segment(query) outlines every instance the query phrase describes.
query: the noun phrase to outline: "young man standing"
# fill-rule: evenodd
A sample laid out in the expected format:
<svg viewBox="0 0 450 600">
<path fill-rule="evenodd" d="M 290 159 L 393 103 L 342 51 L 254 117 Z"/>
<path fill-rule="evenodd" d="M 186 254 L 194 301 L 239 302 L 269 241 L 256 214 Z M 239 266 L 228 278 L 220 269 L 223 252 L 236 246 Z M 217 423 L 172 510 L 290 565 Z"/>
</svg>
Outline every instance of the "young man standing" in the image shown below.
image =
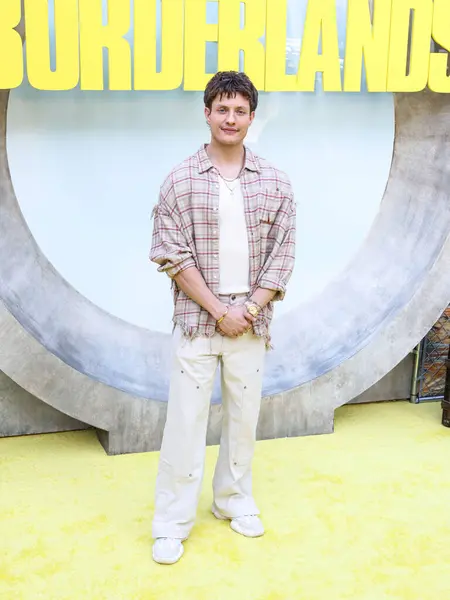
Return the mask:
<svg viewBox="0 0 450 600">
<path fill-rule="evenodd" d="M 282 300 L 294 266 L 296 227 L 296 213 L 293 193 L 288 177 L 252 152 L 243 144 L 258 105 L 258 92 L 245 73 L 219 72 L 211 79 L 204 93 L 205 116 L 211 132 L 211 140 L 171 172 L 161 187 L 159 200 L 153 212 L 154 226 L 150 259 L 171 278 L 174 298 L 174 347 L 167 417 L 160 455 L 153 526 L 153 558 L 157 563 L 172 564 L 182 558 L 183 546 L 194 524 L 203 476 L 208 416 L 215 374 L 220 363 L 223 412 L 223 421 L 219 455 L 213 480 L 213 514 L 219 519 L 230 520 L 233 531 L 249 537 L 263 536 L 264 530 L 252 492 L 252 464 L 261 399 L 263 366 L 266 348 L 270 346 L 269 328 L 273 313 L 273 301 Z"/>
</svg>

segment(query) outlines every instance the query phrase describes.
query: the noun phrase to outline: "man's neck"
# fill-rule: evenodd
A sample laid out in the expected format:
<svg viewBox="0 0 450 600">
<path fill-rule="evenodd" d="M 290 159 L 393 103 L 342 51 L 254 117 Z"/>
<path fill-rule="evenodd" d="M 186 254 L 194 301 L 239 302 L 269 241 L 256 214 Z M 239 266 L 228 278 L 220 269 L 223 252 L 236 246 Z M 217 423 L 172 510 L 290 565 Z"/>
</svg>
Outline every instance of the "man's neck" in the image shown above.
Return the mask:
<svg viewBox="0 0 450 600">
<path fill-rule="evenodd" d="M 243 166 L 245 158 L 245 149 L 243 143 L 236 146 L 224 146 L 217 144 L 213 139 L 207 147 L 207 152 L 210 159 L 213 164 L 224 177 L 237 177 Z"/>
</svg>

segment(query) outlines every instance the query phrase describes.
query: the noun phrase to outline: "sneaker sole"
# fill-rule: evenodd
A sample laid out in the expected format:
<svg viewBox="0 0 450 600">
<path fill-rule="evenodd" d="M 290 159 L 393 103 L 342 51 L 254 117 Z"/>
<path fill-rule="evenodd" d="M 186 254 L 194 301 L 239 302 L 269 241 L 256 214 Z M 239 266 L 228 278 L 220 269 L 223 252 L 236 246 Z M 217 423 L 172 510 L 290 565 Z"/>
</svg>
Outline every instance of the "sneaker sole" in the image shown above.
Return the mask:
<svg viewBox="0 0 450 600">
<path fill-rule="evenodd" d="M 265 531 L 254 533 L 250 533 L 240 529 L 238 525 L 236 525 L 232 519 L 223 515 L 213 506 L 211 511 L 214 516 L 219 520 L 226 521 L 231 521 L 230 525 L 231 529 L 237 533 L 246 537 L 253 538 L 262 537 L 265 533 Z"/>
<path fill-rule="evenodd" d="M 259 532 L 249 532 L 241 529 L 232 521 L 230 524 L 231 529 L 237 533 L 243 536 L 250 538 L 256 538 L 261 537 L 264 535 L 265 531 Z"/>
<path fill-rule="evenodd" d="M 184 547 L 182 546 L 180 551 L 178 555 L 171 559 L 158 558 L 153 552 L 152 555 L 153 559 L 156 563 L 164 565 L 171 565 L 176 563 L 180 560 L 184 553 Z"/>
<path fill-rule="evenodd" d="M 224 521 L 231 520 L 231 519 L 223 515 L 213 506 L 211 511 L 214 516 L 216 519 Z"/>
</svg>

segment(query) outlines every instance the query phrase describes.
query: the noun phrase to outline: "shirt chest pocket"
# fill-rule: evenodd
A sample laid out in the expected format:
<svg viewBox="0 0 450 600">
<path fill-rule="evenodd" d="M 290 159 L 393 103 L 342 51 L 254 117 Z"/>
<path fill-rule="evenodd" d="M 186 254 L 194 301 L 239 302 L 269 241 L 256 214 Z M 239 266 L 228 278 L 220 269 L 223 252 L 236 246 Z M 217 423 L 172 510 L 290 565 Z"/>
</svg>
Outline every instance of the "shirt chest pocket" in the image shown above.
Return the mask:
<svg viewBox="0 0 450 600">
<path fill-rule="evenodd" d="M 271 187 L 265 187 L 261 192 L 259 200 L 259 219 L 262 230 L 262 232 L 267 232 L 267 230 L 271 228 L 276 219 L 281 206 L 283 196 L 280 188 L 275 185 Z"/>
</svg>

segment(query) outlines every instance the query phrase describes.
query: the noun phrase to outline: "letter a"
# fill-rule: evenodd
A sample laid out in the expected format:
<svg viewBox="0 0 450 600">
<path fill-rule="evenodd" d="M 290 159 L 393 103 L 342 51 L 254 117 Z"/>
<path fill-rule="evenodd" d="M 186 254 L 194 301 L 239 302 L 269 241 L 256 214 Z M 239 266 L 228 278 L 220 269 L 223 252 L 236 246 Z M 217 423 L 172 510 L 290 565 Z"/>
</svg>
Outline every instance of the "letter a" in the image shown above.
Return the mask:
<svg viewBox="0 0 450 600">
<path fill-rule="evenodd" d="M 316 72 L 323 72 L 323 91 L 342 91 L 340 68 L 338 36 L 335 0 L 310 0 L 307 9 L 297 82 L 297 91 L 314 91 Z M 322 40 L 322 53 L 318 54 L 320 35 Z"/>
</svg>

